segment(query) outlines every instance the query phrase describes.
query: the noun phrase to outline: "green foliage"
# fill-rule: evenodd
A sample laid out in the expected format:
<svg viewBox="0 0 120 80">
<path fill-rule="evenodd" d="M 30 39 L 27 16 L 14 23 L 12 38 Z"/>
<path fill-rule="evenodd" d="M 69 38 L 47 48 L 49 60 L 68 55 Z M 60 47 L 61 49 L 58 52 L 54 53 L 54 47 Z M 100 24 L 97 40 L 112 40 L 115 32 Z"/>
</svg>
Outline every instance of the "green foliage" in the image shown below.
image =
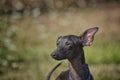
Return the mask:
<svg viewBox="0 0 120 80">
<path fill-rule="evenodd" d="M 85 48 L 86 57 L 88 62 L 88 63 L 95 64 L 102 64 L 100 63 L 104 64 L 108 64 L 112 63 L 119 64 L 120 62 L 120 56 L 119 52 L 120 48 L 120 42 L 118 42 L 114 41 L 116 42 L 109 41 L 111 42 L 107 41 L 108 42 L 104 41 L 105 42 L 101 41 L 103 42 L 99 42 L 97 43 L 96 41 L 95 45 L 94 45 L 89 48 L 90 47 Z"/>
<path fill-rule="evenodd" d="M 14 26 L 11 26 L 11 24 L 9 20 L 9 17 L 7 16 L 0 16 L 0 80 L 30 80 L 40 80 L 42 77 L 43 80 L 42 74 L 41 76 L 41 78 L 40 78 L 38 74 L 40 74 L 42 73 L 41 72 L 38 66 L 39 66 L 38 59 L 40 58 L 36 58 L 37 54 L 33 48 L 34 48 L 34 45 L 32 45 L 34 42 L 33 40 L 33 43 L 29 40 L 30 38 L 27 34 L 27 37 L 25 34 L 23 38 L 23 36 L 19 36 L 19 35 L 16 30 L 17 30 L 16 28 L 18 27 Z M 36 74 L 36 77 L 31 75 Z M 29 68 L 30 70 L 28 73 Z"/>
</svg>

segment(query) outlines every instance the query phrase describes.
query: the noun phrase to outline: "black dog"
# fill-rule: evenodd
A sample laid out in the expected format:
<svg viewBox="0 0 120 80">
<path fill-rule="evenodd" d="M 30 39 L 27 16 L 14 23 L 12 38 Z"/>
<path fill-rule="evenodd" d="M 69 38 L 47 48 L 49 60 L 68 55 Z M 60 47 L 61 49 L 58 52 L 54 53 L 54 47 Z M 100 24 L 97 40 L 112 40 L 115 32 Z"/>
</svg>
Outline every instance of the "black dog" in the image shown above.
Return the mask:
<svg viewBox="0 0 120 80">
<path fill-rule="evenodd" d="M 58 80 L 93 80 L 93 78 L 90 73 L 88 66 L 85 61 L 84 52 L 83 47 L 86 46 L 90 46 L 92 44 L 94 37 L 95 33 L 98 31 L 98 27 L 94 27 L 94 28 L 87 29 L 81 36 L 70 35 L 64 36 L 60 36 L 57 41 L 56 46 L 57 44 L 57 48 L 54 52 L 53 51 L 51 55 L 54 59 L 59 60 L 68 59 L 69 66 L 69 70 L 65 71 L 64 71 L 55 79 Z"/>
</svg>

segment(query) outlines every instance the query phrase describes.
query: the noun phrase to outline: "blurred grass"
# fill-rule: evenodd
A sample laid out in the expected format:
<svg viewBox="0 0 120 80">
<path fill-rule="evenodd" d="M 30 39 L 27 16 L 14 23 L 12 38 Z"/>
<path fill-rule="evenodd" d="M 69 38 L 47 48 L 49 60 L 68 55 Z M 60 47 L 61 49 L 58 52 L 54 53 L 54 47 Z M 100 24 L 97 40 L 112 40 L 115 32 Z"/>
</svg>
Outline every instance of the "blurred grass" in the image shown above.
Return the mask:
<svg viewBox="0 0 120 80">
<path fill-rule="evenodd" d="M 119 53 L 120 47 L 120 42 L 116 42 L 110 41 L 111 42 L 107 41 L 109 42 L 105 41 L 104 42 L 100 43 L 102 42 L 95 43 L 95 45 L 90 47 L 85 48 L 86 57 L 88 61 L 88 63 L 95 64 L 119 64 L 120 62 L 120 57 Z M 93 58 L 94 56 L 94 60 Z"/>
<path fill-rule="evenodd" d="M 70 34 L 80 35 L 84 30 L 91 27 L 98 26 L 100 29 L 98 33 L 96 34 L 94 42 L 92 46 L 84 48 L 85 52 L 86 59 L 88 64 L 90 64 L 90 68 L 92 73 L 95 78 L 95 80 L 120 80 L 120 53 L 119 55 L 120 49 L 120 35 L 119 37 L 120 29 L 120 21 L 119 23 L 120 13 L 119 8 L 111 9 L 102 9 L 98 8 L 98 9 L 75 10 L 71 11 L 61 12 L 50 12 L 49 14 L 45 14 L 41 16 L 36 19 L 34 19 L 30 16 L 25 16 L 21 19 L 16 20 L 12 19 L 11 20 L 9 16 L 0 16 L 0 62 L 0 80 L 45 80 L 47 74 L 58 62 L 51 58 L 50 54 L 56 47 L 55 45 L 57 37 L 61 35 L 65 35 Z M 52 77 L 53 80 L 55 79 L 55 78 L 59 73 L 67 68 L 67 61 L 65 60 L 62 66 L 57 69 Z"/>
</svg>

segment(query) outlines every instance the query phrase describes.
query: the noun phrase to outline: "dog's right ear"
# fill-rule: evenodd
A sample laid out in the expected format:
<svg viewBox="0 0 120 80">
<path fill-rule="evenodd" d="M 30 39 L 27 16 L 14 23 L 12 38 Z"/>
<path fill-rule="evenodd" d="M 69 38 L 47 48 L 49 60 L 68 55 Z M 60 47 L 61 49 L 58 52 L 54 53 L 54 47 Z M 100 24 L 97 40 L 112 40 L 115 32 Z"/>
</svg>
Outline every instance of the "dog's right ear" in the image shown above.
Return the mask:
<svg viewBox="0 0 120 80">
<path fill-rule="evenodd" d="M 59 36 L 57 40 L 57 41 L 63 37 L 61 36 Z"/>
<path fill-rule="evenodd" d="M 62 36 L 59 36 L 56 42 L 56 45 L 59 45 L 60 39 L 61 41 Z"/>
<path fill-rule="evenodd" d="M 92 28 L 88 29 L 80 36 L 80 40 L 83 46 L 90 46 L 92 43 L 93 42 L 95 33 L 97 32 L 99 28 L 97 27 Z"/>
</svg>

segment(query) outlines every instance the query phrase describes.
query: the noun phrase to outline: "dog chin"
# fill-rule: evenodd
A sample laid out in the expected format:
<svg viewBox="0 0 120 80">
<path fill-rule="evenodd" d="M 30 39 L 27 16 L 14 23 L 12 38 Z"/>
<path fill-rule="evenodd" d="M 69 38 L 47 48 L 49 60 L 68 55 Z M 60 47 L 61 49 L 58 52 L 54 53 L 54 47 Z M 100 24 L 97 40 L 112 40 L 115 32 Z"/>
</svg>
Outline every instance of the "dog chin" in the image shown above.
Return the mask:
<svg viewBox="0 0 120 80">
<path fill-rule="evenodd" d="M 63 60 L 67 58 L 64 58 L 52 57 L 56 60 Z"/>
</svg>

